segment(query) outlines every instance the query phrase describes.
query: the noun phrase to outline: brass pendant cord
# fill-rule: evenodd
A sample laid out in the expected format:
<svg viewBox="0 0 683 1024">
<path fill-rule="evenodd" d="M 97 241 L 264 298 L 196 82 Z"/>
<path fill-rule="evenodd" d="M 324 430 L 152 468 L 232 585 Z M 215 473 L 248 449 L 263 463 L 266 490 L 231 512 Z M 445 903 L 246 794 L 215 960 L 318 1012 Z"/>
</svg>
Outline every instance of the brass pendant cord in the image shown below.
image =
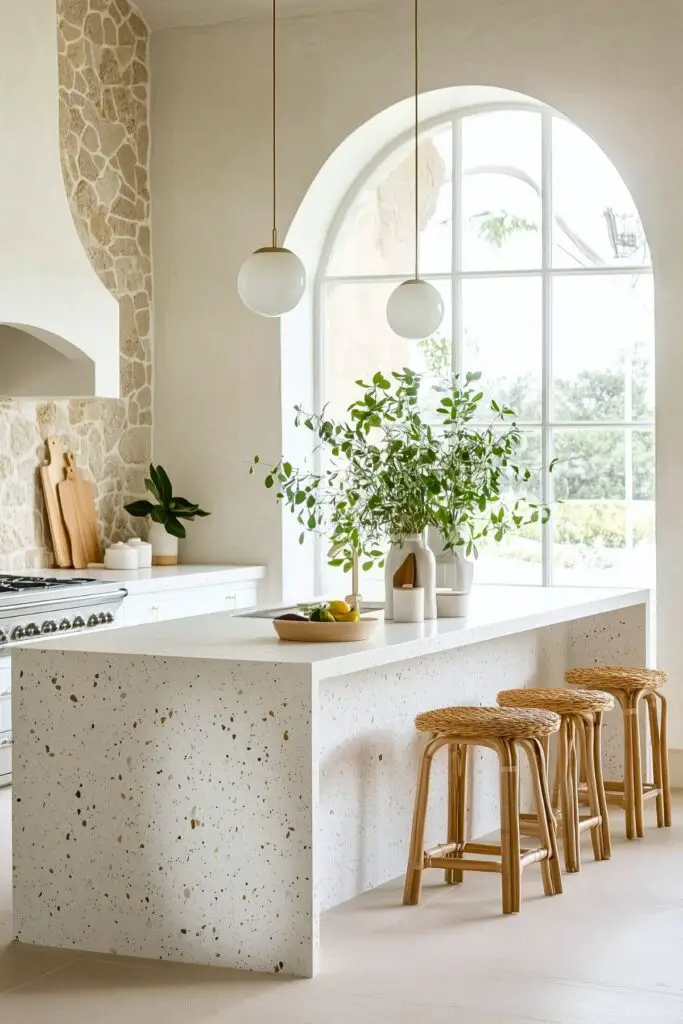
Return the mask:
<svg viewBox="0 0 683 1024">
<path fill-rule="evenodd" d="M 276 114 L 277 110 L 276 105 L 276 0 L 272 0 L 272 207 L 273 211 L 272 242 L 273 248 L 277 248 L 277 157 L 276 149 L 277 145 Z"/>
<path fill-rule="evenodd" d="M 419 134 L 419 108 L 418 104 L 419 88 L 419 57 L 418 34 L 418 0 L 414 0 L 414 135 L 414 194 L 415 208 L 414 212 L 415 226 L 415 280 L 419 279 L 419 160 L 418 156 Z"/>
</svg>

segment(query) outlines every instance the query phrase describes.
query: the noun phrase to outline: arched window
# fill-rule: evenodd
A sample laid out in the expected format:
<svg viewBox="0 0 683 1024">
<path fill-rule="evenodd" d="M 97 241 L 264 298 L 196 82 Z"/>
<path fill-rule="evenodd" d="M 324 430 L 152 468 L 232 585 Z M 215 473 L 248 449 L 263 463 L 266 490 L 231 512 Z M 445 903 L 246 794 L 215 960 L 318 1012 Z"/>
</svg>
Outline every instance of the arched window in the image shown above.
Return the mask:
<svg viewBox="0 0 683 1024">
<path fill-rule="evenodd" d="M 386 321 L 386 301 L 395 284 L 411 275 L 413 246 L 413 173 L 410 137 L 401 138 L 364 172 L 339 210 L 323 254 L 317 282 L 318 397 L 339 416 L 354 397 L 354 380 L 407 365 L 438 378 L 448 371 L 481 370 L 485 392 L 512 407 L 524 431 L 528 464 L 537 467 L 534 496 L 552 505 L 553 517 L 547 527 L 531 527 L 483 550 L 476 570 L 479 582 L 618 586 L 654 582 L 654 339 L 653 280 L 649 250 L 635 205 L 620 175 L 598 146 L 571 122 L 541 105 L 517 105 L 463 109 L 422 125 L 420 153 L 421 207 L 421 272 L 441 290 L 447 313 L 438 334 L 415 344 L 394 336 Z M 321 550 L 321 582 L 325 590 L 339 584 L 326 568 Z M 547 468 L 554 457 L 561 461 L 551 474 Z"/>
</svg>

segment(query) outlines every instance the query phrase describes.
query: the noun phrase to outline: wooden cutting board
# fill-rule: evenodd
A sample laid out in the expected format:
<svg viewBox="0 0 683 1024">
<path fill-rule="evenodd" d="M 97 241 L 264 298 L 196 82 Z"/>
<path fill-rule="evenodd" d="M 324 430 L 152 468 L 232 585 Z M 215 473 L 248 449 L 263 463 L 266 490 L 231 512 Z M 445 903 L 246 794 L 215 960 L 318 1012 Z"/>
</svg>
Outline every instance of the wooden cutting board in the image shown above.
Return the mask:
<svg viewBox="0 0 683 1024">
<path fill-rule="evenodd" d="M 72 562 L 74 568 L 79 569 L 86 568 L 89 563 L 93 562 L 97 563 L 102 562 L 102 553 L 94 500 L 94 491 L 92 485 L 84 480 L 77 469 L 73 454 L 68 452 L 65 454 L 66 470 L 66 477 L 57 487 L 60 504 L 71 546 Z"/>
<path fill-rule="evenodd" d="M 48 462 L 40 468 L 40 475 L 43 489 L 55 560 L 58 567 L 65 568 L 72 567 L 71 552 L 69 538 L 63 518 L 57 490 L 58 484 L 65 479 L 66 466 L 64 449 L 58 437 L 50 437 L 46 441 Z"/>
</svg>

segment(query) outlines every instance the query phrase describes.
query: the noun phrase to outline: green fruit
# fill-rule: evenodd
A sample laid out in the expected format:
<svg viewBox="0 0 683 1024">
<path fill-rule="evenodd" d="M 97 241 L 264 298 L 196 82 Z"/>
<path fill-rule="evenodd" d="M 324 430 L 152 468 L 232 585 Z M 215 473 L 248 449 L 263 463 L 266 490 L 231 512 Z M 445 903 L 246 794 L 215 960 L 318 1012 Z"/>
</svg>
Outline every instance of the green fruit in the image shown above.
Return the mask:
<svg viewBox="0 0 683 1024">
<path fill-rule="evenodd" d="M 321 620 L 319 621 L 326 622 L 330 622 L 334 623 L 336 621 L 334 616 L 327 610 L 323 610 L 321 613 Z"/>
</svg>

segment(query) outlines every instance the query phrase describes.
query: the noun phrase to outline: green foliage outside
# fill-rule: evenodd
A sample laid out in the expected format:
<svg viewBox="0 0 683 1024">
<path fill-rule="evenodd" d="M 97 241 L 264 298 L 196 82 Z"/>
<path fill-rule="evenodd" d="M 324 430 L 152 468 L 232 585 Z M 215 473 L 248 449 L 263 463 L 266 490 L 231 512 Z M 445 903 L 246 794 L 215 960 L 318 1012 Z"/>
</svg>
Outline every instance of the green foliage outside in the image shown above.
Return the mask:
<svg viewBox="0 0 683 1024">
<path fill-rule="evenodd" d="M 562 503 L 556 507 L 553 517 L 553 538 L 556 545 L 572 545 L 583 548 L 600 547 L 617 549 L 626 547 L 626 470 L 624 430 L 617 428 L 572 429 L 571 425 L 554 430 L 554 455 L 557 461 L 552 480 L 554 498 Z M 626 364 L 627 354 L 622 351 L 615 365 L 598 371 L 579 371 L 572 379 L 556 379 L 553 384 L 553 420 L 574 423 L 624 420 L 625 380 L 631 378 L 631 416 L 634 421 L 654 419 L 649 386 L 649 362 L 643 345 L 633 349 L 630 368 Z M 534 434 L 532 425 L 541 419 L 540 383 L 528 374 L 507 380 L 483 373 L 483 387 L 494 386 L 502 401 L 518 412 L 518 422 L 529 423 L 528 450 L 524 456 L 526 463 L 541 474 L 540 434 Z M 655 502 L 654 430 L 632 431 L 631 450 L 632 495 L 635 501 Z M 419 343 L 429 375 L 442 380 L 451 370 L 451 342 L 438 334 Z M 644 505 L 644 515 L 634 515 L 632 535 L 634 545 L 654 540 L 652 523 Z M 538 530 L 525 527 L 518 532 L 518 543 L 507 548 L 510 556 L 526 561 L 523 540 L 539 540 Z M 562 555 L 565 566 L 570 567 L 573 557 L 569 551 Z M 476 345 L 468 339 L 467 348 L 476 361 Z M 539 552 L 533 549 L 532 559 L 540 558 Z"/>
</svg>

